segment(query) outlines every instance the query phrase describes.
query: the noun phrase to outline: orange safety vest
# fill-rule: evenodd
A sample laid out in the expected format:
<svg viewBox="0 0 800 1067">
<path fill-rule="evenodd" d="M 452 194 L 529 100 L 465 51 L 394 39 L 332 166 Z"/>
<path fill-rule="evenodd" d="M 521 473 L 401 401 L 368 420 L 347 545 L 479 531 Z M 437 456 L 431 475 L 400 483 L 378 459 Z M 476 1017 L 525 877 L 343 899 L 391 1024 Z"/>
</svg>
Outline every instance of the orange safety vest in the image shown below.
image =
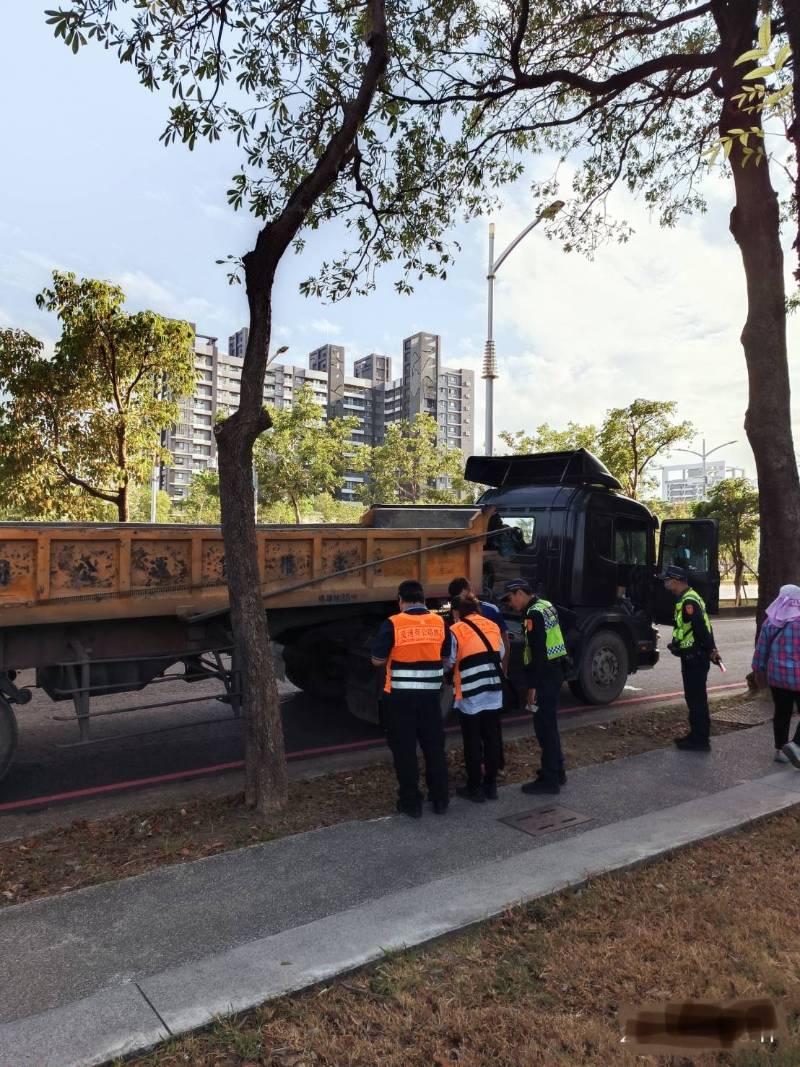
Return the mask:
<svg viewBox="0 0 800 1067">
<path fill-rule="evenodd" d="M 413 690 L 440 690 L 443 681 L 442 648 L 445 636 L 445 623 L 441 616 L 428 612 L 424 613 L 400 613 L 390 617 L 394 632 L 394 644 L 387 661 L 385 691 L 390 692 Z"/>
<path fill-rule="evenodd" d="M 460 621 L 451 625 L 451 632 L 457 639 L 457 653 L 454 673 L 455 699 L 467 698 L 486 692 L 497 692 L 502 701 L 502 684 L 496 661 L 502 641 L 501 631 L 498 625 L 490 619 L 476 613 L 468 616 L 469 622 L 484 634 L 495 654 L 489 652 L 479 636 L 466 621 Z"/>
</svg>

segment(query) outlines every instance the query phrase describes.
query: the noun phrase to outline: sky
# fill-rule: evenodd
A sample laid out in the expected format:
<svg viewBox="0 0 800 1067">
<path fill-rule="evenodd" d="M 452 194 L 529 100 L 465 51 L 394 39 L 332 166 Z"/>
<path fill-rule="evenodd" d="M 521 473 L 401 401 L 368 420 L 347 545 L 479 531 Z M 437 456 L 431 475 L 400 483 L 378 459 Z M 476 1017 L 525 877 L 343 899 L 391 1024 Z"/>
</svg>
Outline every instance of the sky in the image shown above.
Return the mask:
<svg viewBox="0 0 800 1067">
<path fill-rule="evenodd" d="M 241 286 L 230 286 L 217 259 L 248 250 L 258 229 L 251 218 L 228 208 L 224 195 L 238 160 L 232 146 L 164 147 L 159 143 L 168 98 L 145 92 L 129 67 L 120 68 L 112 55 L 90 47 L 75 56 L 53 37 L 36 0 L 11 0 L 0 42 L 0 84 L 4 105 L 0 118 L 0 326 L 22 327 L 50 343 L 57 338 L 56 323 L 35 307 L 34 297 L 55 267 L 115 281 L 125 288 L 131 310 L 145 307 L 194 322 L 199 332 L 219 337 L 222 342 L 248 320 Z M 501 267 L 495 292 L 495 336 L 501 378 L 495 383 L 495 430 L 530 430 L 542 423 L 601 422 L 606 410 L 642 397 L 677 401 L 679 417 L 691 420 L 699 432 L 691 448 L 737 441 L 717 454 L 754 475 L 754 464 L 742 425 L 747 401 L 746 370 L 739 337 L 745 314 L 744 281 L 739 255 L 727 228 L 733 188 L 723 177 L 708 182 L 709 211 L 665 232 L 649 219 L 642 205 L 617 192 L 608 202 L 611 215 L 629 220 L 636 232 L 627 244 L 604 247 L 592 261 L 563 252 L 535 229 Z M 486 326 L 487 219 L 477 219 L 455 231 L 463 249 L 447 280 L 421 282 L 410 297 L 396 294 L 386 274 L 372 295 L 331 305 L 300 296 L 298 286 L 324 257 L 337 253 L 337 234 L 331 229 L 312 235 L 302 255 L 289 255 L 281 266 L 274 299 L 275 343 L 290 346 L 284 360 L 304 365 L 309 351 L 329 341 L 346 346 L 348 361 L 375 350 L 393 356 L 395 376 L 400 374 L 403 338 L 421 329 L 441 334 L 444 364 L 474 368 L 479 378 Z M 508 190 L 502 210 L 494 212 L 498 253 L 531 220 L 532 210 L 524 185 Z M 795 438 L 800 438 L 800 318 L 788 326 Z M 477 382 L 476 451 L 483 446 L 483 383 Z M 785 239 L 787 284 L 793 267 L 790 232 Z"/>
</svg>

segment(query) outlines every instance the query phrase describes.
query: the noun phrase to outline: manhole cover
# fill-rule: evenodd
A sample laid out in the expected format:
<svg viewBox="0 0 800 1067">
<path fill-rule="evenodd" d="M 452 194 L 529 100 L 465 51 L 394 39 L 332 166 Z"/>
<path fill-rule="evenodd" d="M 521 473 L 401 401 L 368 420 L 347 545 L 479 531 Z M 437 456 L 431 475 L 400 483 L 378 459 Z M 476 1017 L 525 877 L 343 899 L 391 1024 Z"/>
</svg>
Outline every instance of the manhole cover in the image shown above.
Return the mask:
<svg viewBox="0 0 800 1067">
<path fill-rule="evenodd" d="M 498 820 L 513 828 L 534 836 L 538 836 L 565 829 L 591 820 L 591 816 L 581 814 L 559 806 L 552 806 L 531 812 L 522 813 Z"/>
<path fill-rule="evenodd" d="M 767 721 L 773 717 L 773 710 L 772 703 L 761 700 L 744 703 L 733 707 L 716 710 L 711 712 L 711 718 L 718 721 L 741 725 L 757 725 Z"/>
</svg>

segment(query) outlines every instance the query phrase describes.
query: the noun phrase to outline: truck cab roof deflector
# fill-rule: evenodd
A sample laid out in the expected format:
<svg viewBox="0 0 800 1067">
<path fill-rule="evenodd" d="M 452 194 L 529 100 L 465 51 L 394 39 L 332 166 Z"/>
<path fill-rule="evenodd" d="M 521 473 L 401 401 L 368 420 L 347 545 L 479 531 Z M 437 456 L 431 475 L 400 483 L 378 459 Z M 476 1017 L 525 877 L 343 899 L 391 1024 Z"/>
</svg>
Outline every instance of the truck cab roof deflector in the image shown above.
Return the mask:
<svg viewBox="0 0 800 1067">
<path fill-rule="evenodd" d="M 465 476 L 467 480 L 488 486 L 508 488 L 527 485 L 588 485 L 601 486 L 613 490 L 621 490 L 621 484 L 598 458 L 586 449 L 582 449 L 527 455 L 488 456 L 470 456 L 466 462 Z"/>
</svg>

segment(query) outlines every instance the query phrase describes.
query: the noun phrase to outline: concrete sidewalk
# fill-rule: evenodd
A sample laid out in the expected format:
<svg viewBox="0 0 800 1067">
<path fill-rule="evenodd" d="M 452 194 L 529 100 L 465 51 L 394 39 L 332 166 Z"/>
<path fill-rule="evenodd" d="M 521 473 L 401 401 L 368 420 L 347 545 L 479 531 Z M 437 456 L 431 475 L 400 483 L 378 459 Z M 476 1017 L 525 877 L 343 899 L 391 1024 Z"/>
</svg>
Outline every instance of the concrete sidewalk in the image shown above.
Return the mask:
<svg viewBox="0 0 800 1067">
<path fill-rule="evenodd" d="M 772 764 L 771 728 L 763 726 L 716 738 L 711 755 L 662 750 L 570 772 L 569 783 L 558 798 L 528 798 L 515 785 L 502 789 L 499 801 L 478 807 L 455 799 L 446 818 L 427 813 L 420 823 L 397 817 L 343 824 L 50 899 L 0 911 L 0 1067 L 41 1067 L 97 1064 L 207 1022 L 216 1014 L 242 1009 L 380 958 L 384 951 L 420 943 L 499 913 L 512 904 L 542 896 L 602 872 L 618 870 L 800 803 L 800 773 Z M 536 838 L 500 820 L 558 805 L 585 820 L 569 828 Z"/>
</svg>

